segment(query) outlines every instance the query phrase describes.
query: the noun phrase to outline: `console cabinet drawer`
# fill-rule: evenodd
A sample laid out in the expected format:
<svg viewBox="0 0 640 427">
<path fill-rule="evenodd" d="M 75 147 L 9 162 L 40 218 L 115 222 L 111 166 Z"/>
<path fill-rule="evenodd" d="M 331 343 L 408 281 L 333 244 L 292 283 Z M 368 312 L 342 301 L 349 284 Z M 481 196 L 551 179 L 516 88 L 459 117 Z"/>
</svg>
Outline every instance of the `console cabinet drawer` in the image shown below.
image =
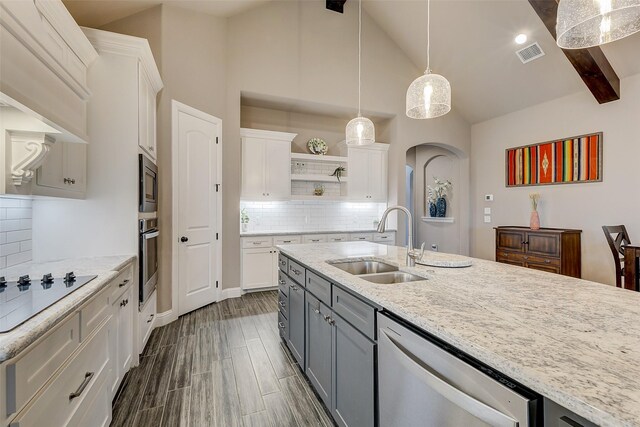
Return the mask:
<svg viewBox="0 0 640 427">
<path fill-rule="evenodd" d="M 300 265 L 293 260 L 289 260 L 288 265 L 288 276 L 300 285 L 305 286 L 305 269 Z"/>
<path fill-rule="evenodd" d="M 289 316 L 288 311 L 288 293 L 284 293 L 281 288 L 278 293 L 278 306 L 280 314 L 286 318 L 290 317 Z"/>
<path fill-rule="evenodd" d="M 375 309 L 349 293 L 336 286 L 333 286 L 333 302 L 332 307 L 334 311 L 366 336 L 373 340 L 375 339 Z"/>
<path fill-rule="evenodd" d="M 24 352 L 22 357 L 15 361 L 8 363 L 6 367 L 6 391 L 7 405 L 7 414 L 12 414 L 18 411 L 51 377 L 67 359 L 80 346 L 80 314 L 76 313 L 37 344 Z M 48 422 L 47 425 L 55 425 Z"/>
<path fill-rule="evenodd" d="M 106 388 L 106 379 L 110 372 L 110 366 L 108 340 L 109 323 L 104 323 L 99 330 L 86 345 L 63 369 L 43 391 L 38 398 L 31 402 L 11 423 L 10 427 L 49 426 L 68 426 L 74 418 L 77 411 L 84 411 L 84 401 L 96 392 L 95 387 Z"/>
<path fill-rule="evenodd" d="M 242 248 L 246 249 L 251 248 L 271 247 L 273 240 L 271 237 L 254 237 L 250 238 L 242 238 Z"/>
<path fill-rule="evenodd" d="M 286 274 L 288 271 L 288 258 L 281 254 L 279 254 L 278 259 L 278 267 L 280 270 L 282 272 Z"/>
<path fill-rule="evenodd" d="M 90 302 L 81 309 L 80 314 L 80 342 L 84 341 L 101 323 L 111 315 L 111 304 L 110 300 L 111 294 L 111 290 L 107 288 L 98 295 Z"/>
<path fill-rule="evenodd" d="M 317 298 L 324 303 L 329 306 L 331 305 L 331 283 L 309 270 L 307 270 L 306 275 L 306 286 L 307 290 L 313 294 Z"/>
<path fill-rule="evenodd" d="M 120 272 L 116 278 L 112 280 L 112 286 L 111 302 L 115 301 L 127 290 L 127 286 L 133 283 L 133 264 L 129 264 Z"/>
</svg>

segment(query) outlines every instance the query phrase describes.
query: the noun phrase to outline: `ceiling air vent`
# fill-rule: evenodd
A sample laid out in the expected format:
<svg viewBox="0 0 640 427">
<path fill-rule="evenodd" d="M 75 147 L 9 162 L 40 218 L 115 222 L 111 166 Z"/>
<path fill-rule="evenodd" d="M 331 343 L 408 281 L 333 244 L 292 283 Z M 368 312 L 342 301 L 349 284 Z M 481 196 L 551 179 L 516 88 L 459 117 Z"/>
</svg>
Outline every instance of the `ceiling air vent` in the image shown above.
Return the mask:
<svg viewBox="0 0 640 427">
<path fill-rule="evenodd" d="M 539 58 L 545 55 L 539 44 L 536 42 L 520 50 L 516 51 L 517 55 L 522 62 L 523 63 L 527 63 L 534 60 Z"/>
</svg>

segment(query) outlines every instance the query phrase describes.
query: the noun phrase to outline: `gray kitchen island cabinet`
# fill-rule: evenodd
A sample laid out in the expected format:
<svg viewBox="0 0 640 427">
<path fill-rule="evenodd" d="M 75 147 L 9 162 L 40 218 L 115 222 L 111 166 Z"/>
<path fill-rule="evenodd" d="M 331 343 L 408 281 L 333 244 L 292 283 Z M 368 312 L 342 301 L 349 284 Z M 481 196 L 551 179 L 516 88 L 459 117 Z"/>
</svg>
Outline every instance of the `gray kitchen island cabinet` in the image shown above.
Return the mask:
<svg viewBox="0 0 640 427">
<path fill-rule="evenodd" d="M 305 288 L 288 278 L 287 279 L 289 286 L 289 314 L 288 323 L 289 327 L 288 334 L 289 334 L 287 343 L 289 348 L 300 367 L 304 372 L 305 368 Z"/>
<path fill-rule="evenodd" d="M 331 409 L 333 417 L 337 424 L 342 427 L 375 426 L 375 393 L 374 388 L 375 368 L 374 364 L 376 344 L 371 341 L 338 315 L 332 315 L 332 319 L 334 330 L 332 366 L 332 402 Z"/>
<path fill-rule="evenodd" d="M 306 374 L 319 396 L 321 397 L 327 408 L 331 408 L 332 369 L 333 327 L 329 322 L 332 313 L 330 309 L 307 291 L 306 299 Z"/>
</svg>

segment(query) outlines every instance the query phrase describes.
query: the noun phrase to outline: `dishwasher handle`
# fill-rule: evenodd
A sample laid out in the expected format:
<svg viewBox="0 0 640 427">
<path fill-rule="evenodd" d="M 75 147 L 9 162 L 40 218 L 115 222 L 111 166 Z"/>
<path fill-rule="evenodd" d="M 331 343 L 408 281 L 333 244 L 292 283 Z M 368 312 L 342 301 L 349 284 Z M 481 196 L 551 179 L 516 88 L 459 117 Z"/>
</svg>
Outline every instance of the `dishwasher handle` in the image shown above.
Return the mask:
<svg viewBox="0 0 640 427">
<path fill-rule="evenodd" d="M 518 422 L 505 414 L 485 404 L 448 383 L 431 372 L 420 359 L 399 344 L 387 334 L 385 330 L 381 328 L 380 341 L 380 345 L 388 347 L 395 355 L 397 360 L 401 363 L 418 378 L 430 387 L 436 392 L 460 408 L 477 418 L 490 425 L 497 427 L 518 427 Z"/>
</svg>

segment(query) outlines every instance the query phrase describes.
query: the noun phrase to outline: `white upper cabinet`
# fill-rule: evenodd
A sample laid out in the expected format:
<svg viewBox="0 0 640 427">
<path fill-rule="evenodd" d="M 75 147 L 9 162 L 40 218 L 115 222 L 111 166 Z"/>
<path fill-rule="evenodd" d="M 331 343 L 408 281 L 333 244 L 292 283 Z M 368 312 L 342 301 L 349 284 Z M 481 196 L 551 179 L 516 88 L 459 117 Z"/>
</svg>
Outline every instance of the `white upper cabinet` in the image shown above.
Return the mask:
<svg viewBox="0 0 640 427">
<path fill-rule="evenodd" d="M 157 158 L 156 129 L 156 99 L 157 91 L 155 91 L 144 67 L 140 63 L 139 68 L 139 91 L 138 95 L 139 107 L 139 146 L 142 151 L 154 160 Z"/>
<path fill-rule="evenodd" d="M 38 169 L 37 174 L 36 183 L 33 189 L 33 194 L 40 195 L 76 198 L 84 198 L 86 190 L 86 156 L 87 144 L 74 143 L 59 141 L 52 144 L 48 155 L 42 166 Z"/>
<path fill-rule="evenodd" d="M 33 0 L 29 1 L 0 1 L 0 49 L 2 56 L 0 63 L 0 92 L 39 115 L 43 121 L 84 141 L 88 141 L 87 122 L 87 104 L 91 95 L 87 86 L 87 68 L 98 57 L 97 53 L 60 0 Z"/>
<path fill-rule="evenodd" d="M 291 143 L 297 134 L 249 129 L 241 129 L 242 147 L 242 198 L 246 200 L 285 200 L 291 198 Z"/>
<path fill-rule="evenodd" d="M 389 145 L 377 143 L 369 146 L 347 148 L 348 158 L 348 200 L 359 201 L 387 202 L 387 194 L 388 158 L 388 151 Z"/>
</svg>

